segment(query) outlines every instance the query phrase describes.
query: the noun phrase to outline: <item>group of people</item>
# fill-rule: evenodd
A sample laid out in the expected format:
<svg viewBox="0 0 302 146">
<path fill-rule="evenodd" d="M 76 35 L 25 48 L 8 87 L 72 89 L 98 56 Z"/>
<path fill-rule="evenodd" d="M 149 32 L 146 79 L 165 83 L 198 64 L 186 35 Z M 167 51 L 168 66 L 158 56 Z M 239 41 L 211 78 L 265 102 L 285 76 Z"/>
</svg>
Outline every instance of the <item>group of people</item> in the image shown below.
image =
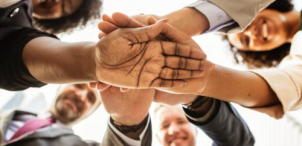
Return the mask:
<svg viewBox="0 0 302 146">
<path fill-rule="evenodd" d="M 48 111 L 48 116 L 15 109 L 0 112 L 0 145 L 20 146 L 47 145 L 152 145 L 152 135 L 151 122 L 155 123 L 156 129 L 156 136 L 162 145 L 185 145 L 192 146 L 196 145 L 197 128 L 203 130 L 213 141 L 213 145 L 228 145 L 245 146 L 254 145 L 255 140 L 247 125 L 236 110 L 229 102 L 233 102 L 276 118 L 281 118 L 285 112 L 301 108 L 302 78 L 300 70 L 302 63 L 299 49 L 302 29 L 301 12 L 295 11 L 290 0 L 244 0 L 238 1 L 200 0 L 186 7 L 163 16 L 149 15 L 138 15 L 130 17 L 121 13 L 115 13 L 111 16 L 103 15 L 103 21 L 98 24 L 99 32 L 99 42 L 87 42 L 69 43 L 61 41 L 51 33 L 71 32 L 76 26 L 84 27 L 90 19 L 100 18 L 102 1 L 95 0 L 0 0 L 0 31 L 0 46 L 3 51 L 0 55 L 0 88 L 13 91 L 25 89 L 31 87 L 40 87 L 49 83 L 66 84 L 59 87 L 54 101 Z M 236 61 L 246 64 L 249 68 L 272 67 L 268 69 L 257 69 L 245 71 L 239 71 L 214 64 L 207 59 L 205 54 L 202 50 L 190 37 L 212 31 L 218 31 L 226 34 L 225 40 L 229 42 Z M 102 104 L 110 115 L 105 135 L 101 144 L 93 141 L 84 141 L 73 133 L 70 127 L 93 113 Z M 159 103 L 155 111 L 155 118 L 149 115 L 149 109 L 153 101 Z"/>
</svg>

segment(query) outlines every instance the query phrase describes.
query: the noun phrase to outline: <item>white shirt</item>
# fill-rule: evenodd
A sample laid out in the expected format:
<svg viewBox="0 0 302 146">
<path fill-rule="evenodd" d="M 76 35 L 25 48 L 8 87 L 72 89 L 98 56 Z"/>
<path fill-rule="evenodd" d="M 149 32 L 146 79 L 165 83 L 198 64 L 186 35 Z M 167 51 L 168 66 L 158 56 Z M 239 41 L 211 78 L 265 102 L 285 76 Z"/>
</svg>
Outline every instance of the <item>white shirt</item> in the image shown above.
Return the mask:
<svg viewBox="0 0 302 146">
<path fill-rule="evenodd" d="M 231 17 L 224 11 L 220 8 L 212 3 L 207 1 L 208 0 L 198 0 L 198 1 L 194 3 L 189 5 L 188 7 L 193 7 L 197 10 L 204 14 L 207 18 L 209 22 L 210 26 L 209 30 L 206 32 L 212 32 L 220 29 L 231 25 L 235 23 Z"/>
</svg>

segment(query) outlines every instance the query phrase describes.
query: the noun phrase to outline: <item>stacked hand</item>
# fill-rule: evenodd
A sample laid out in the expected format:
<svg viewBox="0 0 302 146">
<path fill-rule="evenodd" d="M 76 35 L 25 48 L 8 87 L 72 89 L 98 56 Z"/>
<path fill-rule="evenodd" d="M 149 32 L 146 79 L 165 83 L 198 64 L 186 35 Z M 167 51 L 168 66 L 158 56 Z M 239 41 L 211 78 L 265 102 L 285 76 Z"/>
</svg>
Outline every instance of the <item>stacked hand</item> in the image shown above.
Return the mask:
<svg viewBox="0 0 302 146">
<path fill-rule="evenodd" d="M 124 65 L 122 61 L 118 60 L 107 61 L 106 67 L 110 69 L 113 65 L 107 65 L 113 62 L 123 67 L 128 67 L 128 70 L 125 70 L 126 74 L 132 74 L 131 77 L 136 76 L 136 82 L 132 82 L 130 76 L 123 84 L 127 87 L 136 83 L 136 87 L 177 87 L 185 85 L 186 82 L 195 77 L 201 77 L 204 72 L 213 69 L 214 65 L 210 62 L 206 60 L 206 57 L 198 45 L 187 35 L 160 21 L 156 23 L 156 19 L 149 18 L 147 23 L 155 24 L 143 29 L 149 37 L 145 38 L 139 35 L 145 35 L 129 29 L 129 33 L 122 38 L 127 38 L 129 44 L 140 44 L 133 48 L 139 51 L 130 57 L 124 56 L 126 58 L 132 58 L 138 56 L 140 56 L 130 61 L 127 65 Z M 194 95 L 175 95 L 156 90 L 132 90 L 125 93 L 120 92 L 119 88 L 108 85 L 104 83 L 99 82 L 89 84 L 93 87 L 96 87 L 101 90 L 102 98 L 105 107 L 108 113 L 113 117 L 127 117 L 127 119 L 143 119 L 147 112 L 152 101 L 154 101 L 171 105 L 191 102 L 197 97 Z M 121 35 L 121 30 L 128 30 L 128 29 L 119 29 L 119 27 L 128 27 L 133 28 L 146 26 L 145 25 L 121 13 L 115 13 L 112 18 L 106 15 L 102 16 L 104 21 L 99 23 L 99 29 L 103 32 L 99 34 L 99 39 L 107 39 L 111 34 L 120 33 Z M 151 64 L 147 69 L 145 65 L 151 60 L 158 63 L 157 65 Z M 126 52 L 120 48 L 111 51 L 115 51 L 115 53 Z M 162 76 L 163 71 L 168 69 L 169 76 Z M 162 30 L 156 31 L 155 25 Z M 152 47 L 150 48 L 143 49 L 149 45 Z M 146 74 L 144 75 L 140 75 L 141 72 Z M 159 88 L 163 90 L 168 88 Z M 129 121 L 124 119 L 120 121 Z M 123 72 L 119 72 L 117 73 L 124 74 Z M 124 61 L 128 59 L 120 59 Z M 136 63 L 141 61 L 143 63 Z M 130 85 L 127 81 L 132 83 Z M 151 75 L 147 74 L 154 73 Z M 105 89 L 109 87 L 106 91 Z"/>
<path fill-rule="evenodd" d="M 96 54 L 96 75 L 97 79 L 104 83 L 121 87 L 133 88 L 166 87 L 181 87 L 186 85 L 186 79 L 189 79 L 202 76 L 204 70 L 208 70 L 213 68 L 213 64 L 205 60 L 206 56 L 200 49 L 196 43 L 191 38 L 184 36 L 181 32 L 166 25 L 164 20 L 152 25 L 140 28 L 128 28 L 120 29 L 108 22 L 101 22 L 98 27 L 104 32 L 109 34 L 101 38 L 97 45 Z M 160 41 L 153 39 L 161 34 L 169 39 L 171 41 Z M 130 25 L 137 25 L 130 22 L 128 27 L 133 27 Z"/>
</svg>

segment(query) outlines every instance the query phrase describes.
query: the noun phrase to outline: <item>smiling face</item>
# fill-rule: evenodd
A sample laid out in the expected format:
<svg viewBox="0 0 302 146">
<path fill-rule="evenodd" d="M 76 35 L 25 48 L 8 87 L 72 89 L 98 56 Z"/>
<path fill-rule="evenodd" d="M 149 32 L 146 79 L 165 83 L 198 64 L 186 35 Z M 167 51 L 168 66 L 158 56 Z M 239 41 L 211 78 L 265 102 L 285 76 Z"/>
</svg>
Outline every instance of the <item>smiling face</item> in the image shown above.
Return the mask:
<svg viewBox="0 0 302 146">
<path fill-rule="evenodd" d="M 157 115 L 159 123 L 159 130 L 156 135 L 161 144 L 165 146 L 195 146 L 197 131 L 196 127 L 190 123 L 189 122 L 186 118 L 184 113 L 181 107 L 179 106 L 175 106 L 169 107 L 165 106 L 160 109 L 159 110 L 156 115 Z"/>
<path fill-rule="evenodd" d="M 71 14 L 75 12 L 79 7 L 82 4 L 83 0 L 32 0 L 33 6 L 33 15 L 35 18 L 42 19 L 55 19 L 70 15 Z"/>
<path fill-rule="evenodd" d="M 289 32 L 286 28 L 285 22 L 286 20 L 283 14 L 282 13 L 275 10 L 267 9 L 266 9 L 259 13 L 255 19 L 251 24 L 244 32 L 236 34 L 232 34 L 228 35 L 228 38 L 231 44 L 235 46 L 237 48 L 241 50 L 248 51 L 266 51 L 274 49 L 280 46 L 288 41 L 288 32 Z"/>
<path fill-rule="evenodd" d="M 54 107 L 57 114 L 56 115 L 58 120 L 64 123 L 69 123 L 74 122 L 74 121 L 79 119 L 92 110 L 94 106 L 100 102 L 100 98 L 97 92 L 97 91 L 90 89 L 87 84 L 76 84 L 72 85 L 69 85 L 60 87 L 58 91 L 59 93 L 57 99 L 56 99 Z"/>
</svg>

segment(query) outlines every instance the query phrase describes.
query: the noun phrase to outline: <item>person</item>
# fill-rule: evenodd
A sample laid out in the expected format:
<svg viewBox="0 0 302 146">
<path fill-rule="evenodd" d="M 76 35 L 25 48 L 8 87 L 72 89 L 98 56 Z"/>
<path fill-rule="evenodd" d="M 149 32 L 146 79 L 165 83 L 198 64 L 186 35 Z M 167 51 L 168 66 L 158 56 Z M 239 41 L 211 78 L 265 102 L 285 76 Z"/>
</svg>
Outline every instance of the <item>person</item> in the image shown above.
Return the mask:
<svg viewBox="0 0 302 146">
<path fill-rule="evenodd" d="M 76 84 L 72 85 L 63 85 L 58 88 L 56 96 L 47 112 L 35 113 L 29 112 L 25 110 L 18 110 L 18 107 L 8 110 L 2 111 L 0 121 L 1 125 L 0 144 L 3 145 L 20 145 L 24 146 L 29 145 L 49 145 L 68 144 L 95 145 L 95 142 L 85 142 L 79 137 L 75 135 L 70 127 L 84 119 L 94 112 L 101 103 L 100 98 L 98 92 L 89 88 L 87 84 Z M 19 129 L 32 126 L 34 126 L 27 130 L 23 131 Z M 35 125 L 40 125 L 40 127 L 35 127 Z M 45 125 L 45 120 L 47 122 Z"/>
<path fill-rule="evenodd" d="M 25 4 L 29 7 L 33 6 L 33 12 L 29 12 L 28 15 L 32 15 L 33 26 L 37 27 L 40 30 L 51 33 L 64 33 L 71 32 L 74 28 L 79 27 L 85 27 L 88 21 L 100 18 L 101 12 L 100 12 L 102 4 L 101 0 L 92 0 L 88 1 L 80 0 L 67 0 L 69 1 L 61 0 L 47 0 L 43 1 L 35 0 L 27 0 L 25 1 L 21 0 L 17 0 L 9 1 L 1 0 L 0 4 L 0 8 L 5 8 L 14 5 L 18 5 L 15 7 L 11 7 L 5 15 L 8 15 L 8 17 L 18 17 L 17 14 L 20 15 L 20 10 Z M 25 20 L 31 17 L 23 17 L 26 15 L 23 15 L 18 18 Z"/>
<path fill-rule="evenodd" d="M 235 34 L 231 34 L 227 35 L 227 39 L 230 43 L 232 52 L 238 64 L 239 62 L 239 57 L 243 59 L 240 60 L 249 67 L 248 68 L 275 67 L 279 64 L 284 57 L 289 54 L 290 47 L 293 37 L 298 31 L 300 27 L 301 16 L 300 12 L 293 10 L 293 5 L 290 0 L 277 0 L 264 10 L 259 13 L 248 28 L 241 33 Z"/>
<path fill-rule="evenodd" d="M 126 136 L 126 134 L 120 137 L 114 133 L 113 129 L 108 126 L 103 139 L 101 143 L 89 140 L 82 140 L 79 136 L 75 135 L 72 129 L 72 126 L 83 120 L 93 113 L 101 104 L 100 95 L 96 90 L 89 88 L 87 84 L 75 84 L 71 85 L 62 85 L 58 88 L 56 96 L 47 112 L 42 112 L 38 114 L 27 111 L 26 110 L 12 109 L 1 111 L 0 120 L 1 125 L 0 130 L 0 145 L 13 146 L 33 146 L 31 145 L 40 146 L 67 145 L 95 146 L 100 145 L 120 145 L 124 141 L 120 138 Z M 151 133 L 146 132 L 144 140 L 151 140 Z M 104 130 L 103 128 L 98 130 Z"/>
<path fill-rule="evenodd" d="M 1 17 L 0 26 L 1 32 L 0 41 L 0 45 L 3 50 L 0 57 L 0 81 L 0 88 L 8 90 L 22 90 L 31 87 L 40 87 L 48 83 L 77 83 L 93 81 L 101 81 L 116 85 L 128 87 L 139 88 L 166 86 L 170 86 L 173 80 L 173 87 L 180 87 L 185 84 L 185 80 L 174 80 L 177 79 L 185 79 L 195 77 L 201 75 L 201 70 L 206 70 L 211 69 L 212 64 L 205 60 L 205 54 L 197 49 L 192 51 L 193 56 L 188 56 L 191 46 L 183 45 L 177 45 L 180 54 L 165 54 L 170 52 L 161 53 L 166 49 L 175 48 L 175 43 L 169 42 L 149 41 L 159 33 L 161 32 L 162 26 L 165 22 L 164 20 L 153 26 L 138 30 L 134 29 L 122 29 L 105 37 L 96 43 L 89 42 L 69 43 L 59 41 L 56 36 L 36 30 L 33 25 L 32 20 L 32 16 L 33 6 L 30 0 L 21 1 L 13 4 L 12 1 L 8 2 L 1 0 L 7 6 L 0 9 L 1 13 L 6 14 Z M 48 0 L 46 1 L 32 1 L 35 7 L 34 16 L 40 19 L 56 18 L 57 19 L 75 16 L 76 12 L 82 1 L 74 0 L 75 1 Z M 175 69 L 175 65 L 182 59 L 184 60 L 188 58 L 187 66 L 195 66 L 195 68 L 189 68 Z M 181 75 L 172 79 L 172 71 L 179 71 Z M 206 66 L 196 68 L 199 60 Z M 151 69 L 155 71 L 151 73 L 145 70 Z M 147 48 L 154 48 L 152 52 L 144 50 L 151 50 Z M 164 65 L 166 59 L 168 64 Z M 79 13 L 83 13 L 79 8 Z M 137 39 L 140 34 L 141 39 Z M 126 51 L 131 49 L 133 51 Z"/>
<path fill-rule="evenodd" d="M 229 103 L 210 98 L 193 95 L 179 95 L 171 94 L 157 90 L 152 89 L 136 90 L 131 90 L 127 92 L 123 92 L 117 87 L 111 86 L 105 90 L 100 92 L 101 96 L 101 99 L 106 111 L 111 115 L 108 124 L 113 135 L 118 135 L 122 140 L 120 144 L 115 141 L 111 141 L 102 144 L 109 145 L 128 145 L 137 146 L 142 145 L 151 146 L 152 144 L 151 134 L 152 132 L 150 115 L 148 114 L 151 103 L 153 101 L 164 104 L 171 105 L 194 102 L 194 104 L 185 106 L 184 111 L 178 106 L 160 106 L 155 115 L 155 125 L 158 132 L 156 132 L 157 137 L 164 146 L 169 145 L 173 145 L 192 146 L 196 145 L 196 127 L 202 129 L 213 141 L 213 145 L 246 145 L 244 146 L 254 145 L 255 140 L 247 125 L 236 110 Z M 181 138 L 181 140 L 176 140 L 177 138 Z"/>
</svg>

